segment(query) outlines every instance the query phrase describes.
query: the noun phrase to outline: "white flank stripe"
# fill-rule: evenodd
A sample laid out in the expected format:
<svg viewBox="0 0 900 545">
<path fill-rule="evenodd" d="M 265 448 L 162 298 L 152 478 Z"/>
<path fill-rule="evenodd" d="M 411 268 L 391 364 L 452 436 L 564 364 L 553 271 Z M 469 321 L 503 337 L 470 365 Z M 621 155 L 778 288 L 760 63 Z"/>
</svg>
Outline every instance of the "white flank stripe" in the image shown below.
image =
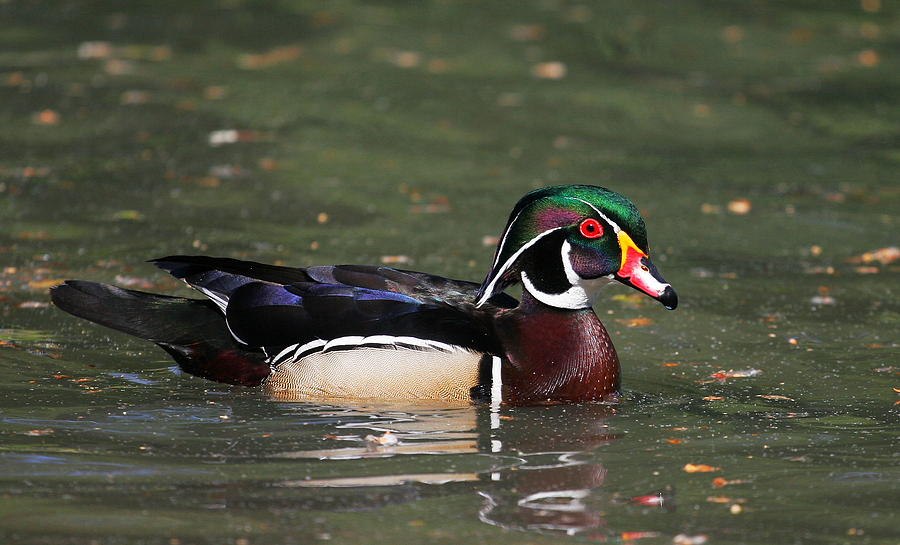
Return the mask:
<svg viewBox="0 0 900 545">
<path fill-rule="evenodd" d="M 287 347 L 274 356 L 270 361 L 276 362 L 286 356 L 290 352 L 297 348 L 298 348 L 299 344 L 294 344 Z"/>
<path fill-rule="evenodd" d="M 501 359 L 497 356 L 492 356 L 491 387 L 491 404 L 492 412 L 496 407 L 497 411 L 502 401 L 502 370 Z"/>
<path fill-rule="evenodd" d="M 285 348 L 272 358 L 268 359 L 271 365 L 276 366 L 289 362 L 295 363 L 312 354 L 334 350 L 350 350 L 373 345 L 384 346 L 397 349 L 409 349 L 409 347 L 417 347 L 426 350 L 438 350 L 444 352 L 472 352 L 466 348 L 441 342 L 406 336 L 374 335 L 369 337 L 357 336 L 346 336 L 329 340 L 317 339 L 308 342 L 302 345 L 294 344 Z"/>
<path fill-rule="evenodd" d="M 322 351 L 326 351 L 342 347 L 350 347 L 362 344 L 364 337 L 362 336 L 348 336 L 346 337 L 340 337 L 329 341 L 323 347 Z"/>
<path fill-rule="evenodd" d="M 317 339 L 308 342 L 297 348 L 294 354 L 290 359 L 293 361 L 296 361 L 300 359 L 304 353 L 308 353 L 322 347 L 326 345 L 326 341 L 321 339 Z"/>
</svg>

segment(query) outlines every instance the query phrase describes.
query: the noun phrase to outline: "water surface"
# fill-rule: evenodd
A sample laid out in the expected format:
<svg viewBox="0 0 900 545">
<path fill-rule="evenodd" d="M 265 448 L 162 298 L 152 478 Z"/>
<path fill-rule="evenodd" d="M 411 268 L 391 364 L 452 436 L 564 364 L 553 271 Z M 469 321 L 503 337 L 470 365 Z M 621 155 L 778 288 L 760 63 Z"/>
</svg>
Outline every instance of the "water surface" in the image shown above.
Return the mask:
<svg viewBox="0 0 900 545">
<path fill-rule="evenodd" d="M 543 2 L 228 2 L 9 2 L 0 4 L 0 317 L 0 536 L 8 543 L 567 543 L 572 542 L 761 544 L 898 543 L 898 263 L 883 249 L 898 245 L 899 19 L 890 2 L 601 3 Z M 529 189 L 555 183 L 594 183 L 628 194 L 645 213 L 654 260 L 683 301 L 675 313 L 618 286 L 596 308 L 613 335 L 623 364 L 625 395 L 616 406 L 484 407 L 417 404 L 288 402 L 178 374 L 160 349 L 68 316 L 48 306 L 47 288 L 65 278 L 81 278 L 173 294 L 187 291 L 142 261 L 174 253 L 203 253 L 296 265 L 381 262 L 480 282 L 509 209 Z M 400 440 L 391 447 L 365 440 L 389 431 Z"/>
</svg>

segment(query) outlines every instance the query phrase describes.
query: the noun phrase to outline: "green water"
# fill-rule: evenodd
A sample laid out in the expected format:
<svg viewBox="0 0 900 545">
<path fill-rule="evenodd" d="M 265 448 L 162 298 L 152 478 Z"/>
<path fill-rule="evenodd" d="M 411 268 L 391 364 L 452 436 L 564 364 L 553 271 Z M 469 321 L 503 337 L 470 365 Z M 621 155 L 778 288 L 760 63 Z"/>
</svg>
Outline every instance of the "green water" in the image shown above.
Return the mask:
<svg viewBox="0 0 900 545">
<path fill-rule="evenodd" d="M 5 544 L 574 543 L 596 541 L 667 544 L 705 536 L 710 544 L 896 544 L 900 539 L 898 509 L 899 263 L 847 261 L 898 241 L 900 141 L 900 16 L 892 2 L 438 2 L 95 2 L 0 1 L 0 537 Z M 516 199 L 535 186 L 594 182 L 630 196 L 645 213 L 654 261 L 681 296 L 675 313 L 616 286 L 598 306 L 622 359 L 626 393 L 620 405 L 510 408 L 294 403 L 177 374 L 163 352 L 147 344 L 65 315 L 48 305 L 46 288 L 62 278 L 83 278 L 153 291 L 187 293 L 143 260 L 173 253 L 202 253 L 297 265 L 399 262 L 399 266 L 480 282 L 493 255 L 492 243 Z M 390 430 L 401 440 L 396 446 L 371 446 L 363 438 Z M 663 506 L 641 506 L 634 496 L 664 494 Z M 754 376 L 716 379 L 713 373 L 752 370 Z M 688 473 L 685 464 L 705 465 L 717 471 Z"/>
</svg>

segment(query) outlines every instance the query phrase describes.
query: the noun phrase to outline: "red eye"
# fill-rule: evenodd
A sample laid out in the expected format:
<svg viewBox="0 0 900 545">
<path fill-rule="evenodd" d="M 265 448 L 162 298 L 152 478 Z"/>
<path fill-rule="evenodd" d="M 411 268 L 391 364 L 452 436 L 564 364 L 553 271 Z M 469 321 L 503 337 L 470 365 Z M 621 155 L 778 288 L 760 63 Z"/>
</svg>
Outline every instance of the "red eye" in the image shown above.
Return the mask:
<svg viewBox="0 0 900 545">
<path fill-rule="evenodd" d="M 597 220 L 593 218 L 586 218 L 580 225 L 580 233 L 586 238 L 591 239 L 600 238 L 604 233 L 603 225 Z"/>
</svg>

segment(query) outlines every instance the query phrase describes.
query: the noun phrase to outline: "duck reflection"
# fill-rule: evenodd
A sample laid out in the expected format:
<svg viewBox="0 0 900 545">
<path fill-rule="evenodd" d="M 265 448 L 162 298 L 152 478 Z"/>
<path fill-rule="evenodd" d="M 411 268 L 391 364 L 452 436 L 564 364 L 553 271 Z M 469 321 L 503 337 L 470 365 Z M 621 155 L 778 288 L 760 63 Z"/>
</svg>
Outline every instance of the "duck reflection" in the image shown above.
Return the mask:
<svg viewBox="0 0 900 545">
<path fill-rule="evenodd" d="M 595 497 L 595 489 L 603 485 L 608 471 L 597 460 L 596 449 L 619 439 L 609 428 L 608 421 L 615 411 L 613 406 L 600 404 L 540 407 L 460 406 L 386 406 L 370 405 L 306 408 L 321 416 L 346 417 L 331 436 L 334 448 L 280 453 L 280 457 L 330 460 L 373 459 L 406 455 L 443 455 L 420 463 L 394 465 L 427 469 L 420 472 L 390 472 L 391 465 L 377 466 L 389 469 L 349 477 L 345 467 L 339 477 L 284 481 L 277 484 L 283 487 L 330 489 L 344 500 L 336 502 L 324 489 L 317 496 L 322 504 L 334 506 L 348 500 L 349 487 L 358 489 L 353 504 L 357 509 L 362 498 L 368 498 L 370 508 L 439 495 L 473 493 L 479 500 L 478 517 L 484 523 L 506 528 L 544 532 L 588 535 L 606 524 L 599 510 L 602 499 Z M 373 487 L 396 487 L 395 493 L 374 492 Z M 443 485 L 439 487 L 427 487 L 420 484 Z"/>
</svg>

